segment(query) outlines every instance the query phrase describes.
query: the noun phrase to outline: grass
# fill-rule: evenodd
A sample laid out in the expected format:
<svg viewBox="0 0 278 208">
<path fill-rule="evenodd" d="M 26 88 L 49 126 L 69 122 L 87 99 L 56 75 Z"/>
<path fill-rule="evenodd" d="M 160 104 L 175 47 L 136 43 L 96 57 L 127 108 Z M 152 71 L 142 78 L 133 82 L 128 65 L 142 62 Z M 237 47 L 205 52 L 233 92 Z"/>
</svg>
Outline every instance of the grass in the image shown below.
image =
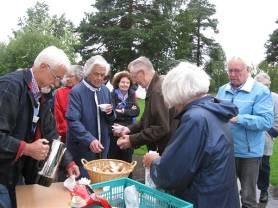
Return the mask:
<svg viewBox="0 0 278 208">
<path fill-rule="evenodd" d="M 141 147 L 134 150 L 134 154 L 138 156 L 142 156 L 147 152 L 147 148 L 146 145 L 145 145 L 141 146 Z M 136 120 L 137 120 L 137 122 L 139 121 L 144 111 L 144 105 L 145 103 L 143 99 L 138 99 L 137 101 L 140 109 L 140 113 Z"/>
<path fill-rule="evenodd" d="M 271 172 L 270 175 L 270 183 L 274 186 L 278 186 L 278 142 L 276 138 L 273 148 L 273 154 L 270 159 Z"/>
</svg>

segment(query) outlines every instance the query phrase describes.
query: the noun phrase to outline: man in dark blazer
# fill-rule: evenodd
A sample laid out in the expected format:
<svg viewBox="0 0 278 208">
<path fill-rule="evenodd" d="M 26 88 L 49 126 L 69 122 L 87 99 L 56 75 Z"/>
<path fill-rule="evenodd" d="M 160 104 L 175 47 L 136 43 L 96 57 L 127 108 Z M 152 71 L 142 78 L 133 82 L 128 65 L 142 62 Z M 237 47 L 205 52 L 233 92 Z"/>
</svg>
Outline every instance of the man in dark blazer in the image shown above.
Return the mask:
<svg viewBox="0 0 278 208">
<path fill-rule="evenodd" d="M 129 147 L 137 148 L 145 144 L 147 145 L 149 150 L 157 150 L 161 154 L 165 148 L 170 138 L 171 131 L 174 117 L 174 109 L 170 109 L 165 105 L 161 90 L 161 86 L 163 78 L 155 71 L 152 64 L 148 58 L 141 56 L 133 61 L 129 64 L 128 68 L 130 72 L 133 82 L 138 84 L 142 87 L 146 89 L 145 108 L 144 112 L 139 122 L 140 123 L 133 124 L 127 127 L 123 128 L 121 132 L 119 133 L 122 137 L 118 139 L 118 146 L 122 149 L 131 148 Z"/>
</svg>

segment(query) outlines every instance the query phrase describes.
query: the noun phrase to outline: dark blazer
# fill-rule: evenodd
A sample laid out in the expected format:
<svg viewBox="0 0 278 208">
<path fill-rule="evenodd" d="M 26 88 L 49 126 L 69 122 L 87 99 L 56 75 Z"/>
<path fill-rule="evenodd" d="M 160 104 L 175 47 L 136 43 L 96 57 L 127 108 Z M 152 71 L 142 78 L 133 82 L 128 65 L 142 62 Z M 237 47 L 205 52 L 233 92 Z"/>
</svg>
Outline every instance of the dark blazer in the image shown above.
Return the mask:
<svg viewBox="0 0 278 208">
<path fill-rule="evenodd" d="M 31 81 L 32 77 L 30 69 L 13 72 L 0 77 L 0 152 L 0 184 L 3 184 L 13 189 L 18 180 L 19 176 L 24 175 L 26 178 L 30 174 L 36 173 L 37 169 L 29 169 L 27 173 L 23 169 L 24 166 L 28 164 L 31 160 L 35 161 L 31 157 L 23 156 L 16 161 L 15 160 L 21 140 L 29 143 L 33 142 L 34 138 L 32 131 L 33 107 L 37 105 L 35 100 L 31 91 Z M 42 124 L 41 129 L 42 135 L 51 142 L 52 138 L 56 138 L 55 122 L 49 108 L 40 107 L 41 118 L 40 119 Z M 63 156 L 64 164 L 67 165 L 71 161 L 71 157 L 69 151 Z M 35 180 L 30 178 L 29 183 L 33 183 Z"/>
<path fill-rule="evenodd" d="M 147 90 L 145 101 L 145 109 L 143 114 L 139 122 L 135 124 L 128 126 L 131 132 L 130 139 L 131 145 L 136 148 L 144 144 L 153 144 L 156 146 L 159 153 L 162 153 L 168 142 L 170 138 L 172 126 L 174 122 L 175 113 L 174 109 L 169 110 L 165 103 L 162 95 L 161 86 L 163 78 L 156 73 L 155 74 Z"/>
</svg>

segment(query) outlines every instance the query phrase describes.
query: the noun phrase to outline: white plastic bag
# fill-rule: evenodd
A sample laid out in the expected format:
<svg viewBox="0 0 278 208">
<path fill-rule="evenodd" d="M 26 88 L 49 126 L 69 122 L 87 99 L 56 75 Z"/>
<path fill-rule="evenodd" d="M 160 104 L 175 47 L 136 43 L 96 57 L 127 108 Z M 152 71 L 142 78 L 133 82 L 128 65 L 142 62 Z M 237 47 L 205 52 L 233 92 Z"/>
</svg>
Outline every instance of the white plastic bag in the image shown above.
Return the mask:
<svg viewBox="0 0 278 208">
<path fill-rule="evenodd" d="M 152 188 L 156 188 L 156 186 L 152 179 L 151 180 L 150 172 L 150 168 L 146 167 L 145 170 L 145 185 Z M 154 154 L 159 154 L 155 151 L 149 151 L 149 153 Z"/>
<path fill-rule="evenodd" d="M 151 178 L 150 173 L 150 168 L 145 168 L 145 185 L 152 188 L 156 188 L 156 186 Z"/>
<path fill-rule="evenodd" d="M 136 189 L 135 185 L 130 185 L 132 186 L 127 186 L 124 190 L 124 196 L 126 208 L 139 208 L 139 194 L 137 190 Z"/>
</svg>

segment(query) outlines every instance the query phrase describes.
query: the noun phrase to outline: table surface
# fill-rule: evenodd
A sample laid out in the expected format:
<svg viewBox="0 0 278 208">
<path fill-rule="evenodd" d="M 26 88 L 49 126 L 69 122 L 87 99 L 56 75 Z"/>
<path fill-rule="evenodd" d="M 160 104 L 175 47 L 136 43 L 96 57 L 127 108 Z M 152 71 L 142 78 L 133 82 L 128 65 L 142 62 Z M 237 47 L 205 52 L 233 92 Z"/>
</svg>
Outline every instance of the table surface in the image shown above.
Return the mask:
<svg viewBox="0 0 278 208">
<path fill-rule="evenodd" d="M 24 185 L 16 186 L 16 188 L 17 208 L 69 208 L 70 206 L 71 196 L 69 191 L 64 187 L 62 182 L 58 183 L 53 183 L 50 187 L 46 187 L 35 184 L 36 185 Z"/>
</svg>

